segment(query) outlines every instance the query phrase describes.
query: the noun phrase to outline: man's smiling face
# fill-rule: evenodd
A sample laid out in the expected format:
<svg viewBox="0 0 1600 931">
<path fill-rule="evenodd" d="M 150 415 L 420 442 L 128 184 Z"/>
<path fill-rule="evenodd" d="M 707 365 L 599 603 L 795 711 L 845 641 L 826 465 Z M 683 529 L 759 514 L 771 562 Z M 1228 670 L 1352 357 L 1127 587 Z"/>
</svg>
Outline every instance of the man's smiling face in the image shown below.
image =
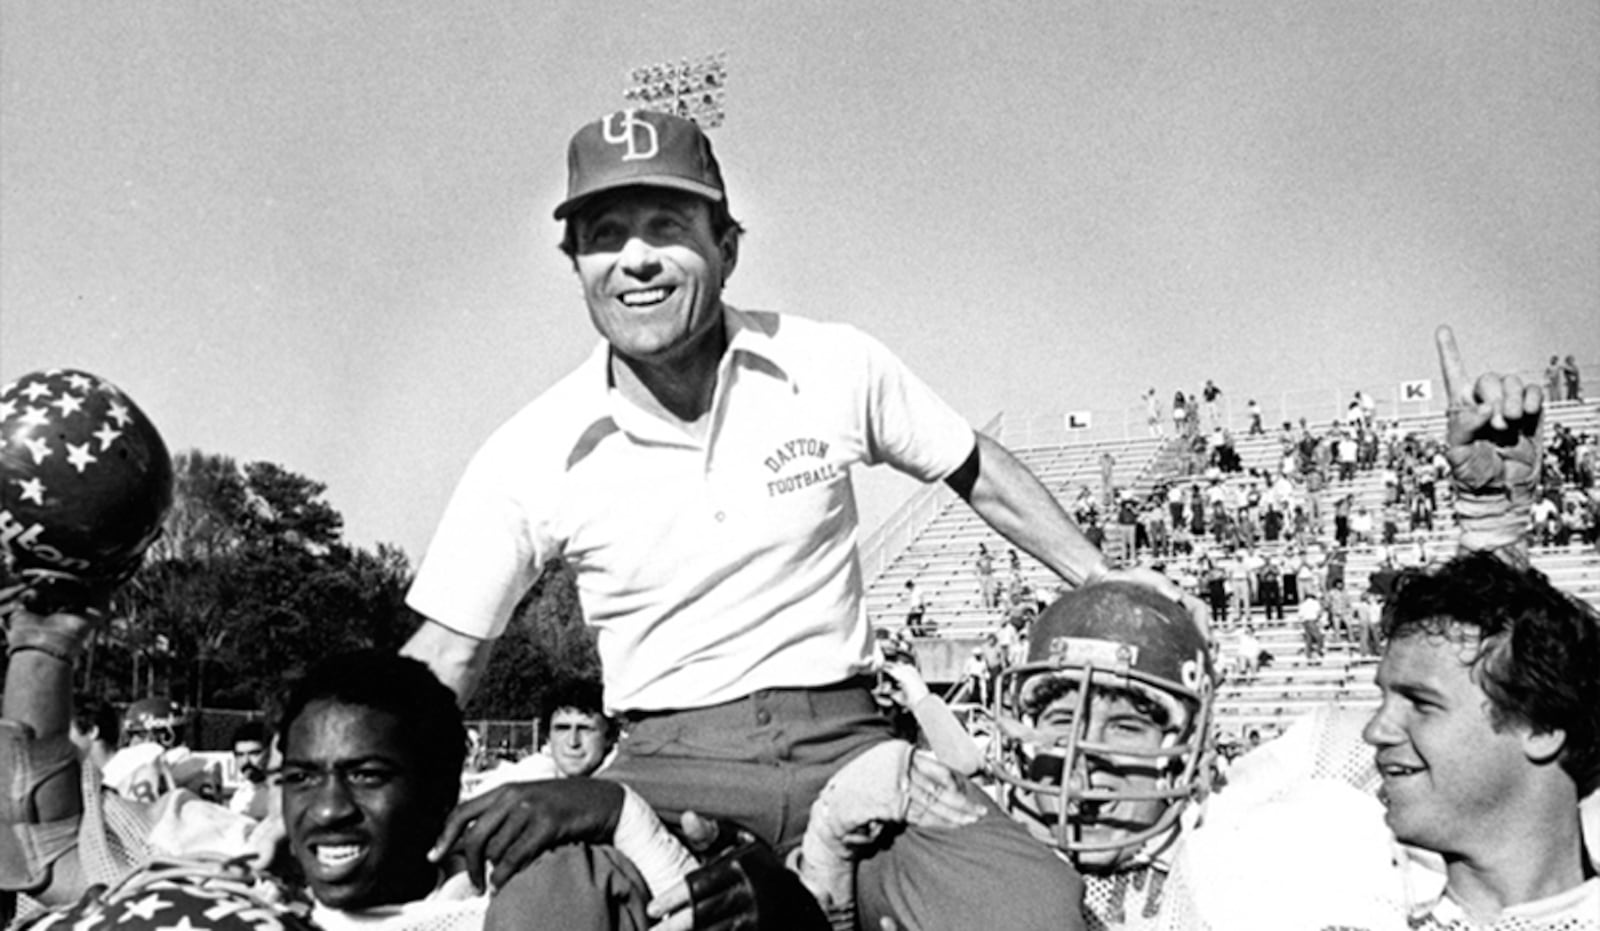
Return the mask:
<svg viewBox="0 0 1600 931">
<path fill-rule="evenodd" d="M 597 198 L 575 217 L 574 261 L 594 325 L 620 355 L 654 365 L 693 355 L 720 326 L 721 290 L 736 261 L 736 236 L 726 230 L 720 240 L 712 229 L 710 202 L 696 196 L 657 188 L 631 187 Z"/>
<path fill-rule="evenodd" d="M 1489 699 L 1476 678 L 1472 661 L 1481 645 L 1473 628 L 1456 625 L 1445 634 L 1416 633 L 1390 640 L 1375 677 L 1384 699 L 1366 726 L 1363 737 L 1375 748 L 1375 764 L 1383 777 L 1382 798 L 1387 807 L 1387 823 L 1401 841 L 1449 854 L 1479 854 L 1503 841 L 1502 813 L 1507 799 L 1515 796 L 1531 770 L 1523 742 L 1530 729 L 1519 723 L 1496 724 Z"/>
<path fill-rule="evenodd" d="M 307 705 L 288 730 L 283 771 L 283 810 L 292 851 L 319 903 L 349 911 L 423 898 L 435 885 L 436 869 L 425 856 L 441 828 L 448 806 L 431 799 L 423 784 L 415 749 L 398 717 L 388 712 L 320 699 Z"/>
</svg>

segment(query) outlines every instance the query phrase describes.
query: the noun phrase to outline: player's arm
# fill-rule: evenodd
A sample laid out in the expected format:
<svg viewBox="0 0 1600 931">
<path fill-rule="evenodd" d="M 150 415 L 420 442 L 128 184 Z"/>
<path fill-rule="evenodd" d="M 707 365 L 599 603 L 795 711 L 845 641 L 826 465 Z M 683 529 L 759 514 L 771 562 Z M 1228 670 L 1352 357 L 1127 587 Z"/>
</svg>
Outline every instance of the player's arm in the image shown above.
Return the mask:
<svg viewBox="0 0 1600 931">
<path fill-rule="evenodd" d="M 467 635 L 429 618 L 424 618 L 421 625 L 401 648 L 401 654 L 424 662 L 440 681 L 456 693 L 458 705 L 464 707 L 476 689 L 487 666 L 495 641 Z"/>
<path fill-rule="evenodd" d="M 1009 541 L 1037 559 L 1075 586 L 1102 579 L 1110 570 L 1103 555 L 1085 535 L 1046 488 L 1012 453 L 984 434 L 977 431 L 975 447 L 965 463 L 945 482 L 973 508 L 986 522 Z"/>
<path fill-rule="evenodd" d="M 69 738 L 73 663 L 88 638 L 91 623 L 84 617 L 63 611 L 41 617 L 21 606 L 19 590 L 0 594 L 0 613 L 6 617 L 8 648 L 4 694 L 0 702 L 0 771 L 6 775 L 0 785 L 0 894 L 26 893 L 49 905 L 71 901 L 82 892 L 76 853 L 77 833 L 83 809 L 79 758 Z"/>
<path fill-rule="evenodd" d="M 1435 335 L 1442 377 L 1448 400 L 1445 456 L 1449 464 L 1462 550 L 1491 551 L 1502 559 L 1520 567 L 1528 566 L 1528 536 L 1532 506 L 1538 492 L 1542 454 L 1541 429 L 1543 394 L 1538 384 L 1524 385 L 1518 376 L 1487 372 L 1469 379 L 1450 326 L 1439 326 Z"/>
</svg>

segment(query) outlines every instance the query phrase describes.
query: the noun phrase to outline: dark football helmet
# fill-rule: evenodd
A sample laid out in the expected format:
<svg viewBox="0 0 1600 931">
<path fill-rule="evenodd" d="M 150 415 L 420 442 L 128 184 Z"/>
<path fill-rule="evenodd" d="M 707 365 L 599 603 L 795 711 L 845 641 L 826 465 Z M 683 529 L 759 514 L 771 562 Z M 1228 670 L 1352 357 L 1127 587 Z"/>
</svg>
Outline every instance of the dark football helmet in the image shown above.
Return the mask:
<svg viewBox="0 0 1600 931">
<path fill-rule="evenodd" d="M 105 590 L 125 580 L 138 568 L 147 547 L 157 538 L 173 497 L 173 470 L 168 450 L 152 422 L 121 390 L 99 377 L 77 370 L 57 369 L 24 375 L 0 389 L 0 554 L 10 574 L 29 584 L 36 594 L 47 599 L 52 590 Z"/>
<path fill-rule="evenodd" d="M 1147 587 L 1124 582 L 1105 582 L 1079 589 L 1058 599 L 1031 625 L 1026 662 L 1001 671 L 992 705 L 999 736 L 991 745 L 991 769 L 1004 783 L 1004 804 L 1023 822 L 1087 870 L 1119 869 L 1170 839 L 1185 804 L 1202 794 L 1208 772 L 1207 749 L 1215 673 L 1205 634 L 1183 607 Z"/>
<path fill-rule="evenodd" d="M 189 719 L 182 707 L 168 699 L 159 697 L 147 697 L 131 704 L 125 713 L 122 728 L 125 741 L 131 742 L 137 739 L 147 739 L 168 748 L 175 746 L 179 741 L 178 736 Z"/>
</svg>

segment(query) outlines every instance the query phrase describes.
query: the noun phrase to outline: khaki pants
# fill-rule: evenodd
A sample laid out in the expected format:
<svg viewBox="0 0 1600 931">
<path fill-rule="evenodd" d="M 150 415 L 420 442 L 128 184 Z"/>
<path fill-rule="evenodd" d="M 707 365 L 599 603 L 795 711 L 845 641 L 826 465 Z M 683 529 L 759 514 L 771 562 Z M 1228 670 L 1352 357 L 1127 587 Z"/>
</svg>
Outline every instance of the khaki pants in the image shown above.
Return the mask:
<svg viewBox="0 0 1600 931">
<path fill-rule="evenodd" d="M 860 752 L 890 737 L 889 725 L 872 700 L 866 679 L 819 688 L 762 690 L 744 698 L 707 708 L 629 716 L 616 760 L 599 775 L 629 784 L 672 825 L 684 810 L 738 822 L 785 854 L 801 842 L 812 802 L 831 775 Z M 995 806 L 987 817 L 957 829 L 906 828 L 859 868 L 857 898 L 862 927 L 877 929 L 881 917 L 893 917 L 902 929 L 1067 929 L 1081 927 L 1081 882 L 1072 868 Z"/>
</svg>

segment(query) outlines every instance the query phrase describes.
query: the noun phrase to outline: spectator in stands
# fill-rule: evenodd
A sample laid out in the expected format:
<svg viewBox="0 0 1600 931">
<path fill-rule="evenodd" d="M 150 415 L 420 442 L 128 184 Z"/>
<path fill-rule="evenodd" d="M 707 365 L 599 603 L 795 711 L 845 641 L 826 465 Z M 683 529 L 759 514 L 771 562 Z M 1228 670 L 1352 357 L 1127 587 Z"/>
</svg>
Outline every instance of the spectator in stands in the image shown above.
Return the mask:
<svg viewBox="0 0 1600 931">
<path fill-rule="evenodd" d="M 1262 419 L 1263 415 L 1261 407 L 1256 399 L 1250 398 L 1247 404 L 1247 410 L 1250 420 L 1248 435 L 1265 435 Z"/>
<path fill-rule="evenodd" d="M 1562 526 L 1561 544 L 1565 546 L 1573 546 L 1592 541 L 1593 515 L 1591 509 L 1595 502 L 1589 500 L 1590 507 L 1585 507 L 1585 499 L 1581 497 L 1571 497 L 1566 502 L 1561 516 Z"/>
<path fill-rule="evenodd" d="M 1312 550 L 1308 549 L 1299 554 L 1294 569 L 1297 580 L 1297 588 L 1299 595 L 1302 600 L 1308 596 L 1320 598 L 1323 590 L 1323 577 L 1314 563 L 1311 556 Z"/>
<path fill-rule="evenodd" d="M 987 691 L 986 686 L 987 668 L 982 647 L 978 647 L 971 650 L 963 663 L 961 671 L 961 682 L 958 694 L 966 696 L 966 700 L 987 705 Z"/>
<path fill-rule="evenodd" d="M 1376 407 L 1375 397 L 1359 388 L 1356 392 L 1356 397 L 1361 410 L 1363 425 L 1369 429 L 1375 424 Z"/>
<path fill-rule="evenodd" d="M 1339 636 L 1347 642 L 1354 642 L 1354 635 L 1352 623 L 1353 604 L 1341 578 L 1332 582 L 1326 592 L 1324 599 L 1329 631 Z"/>
<path fill-rule="evenodd" d="M 1341 496 L 1335 501 L 1334 510 L 1334 535 L 1336 545 L 1342 548 L 1346 547 L 1350 544 L 1351 532 L 1351 517 L 1353 502 L 1353 497 L 1347 494 Z"/>
<path fill-rule="evenodd" d="M 1384 546 L 1392 546 L 1398 541 L 1399 525 L 1399 511 L 1397 505 L 1384 505 L 1381 511 L 1381 530 L 1379 538 Z"/>
<path fill-rule="evenodd" d="M 1434 525 L 1433 521 L 1434 507 L 1430 496 L 1419 493 L 1411 496 L 1409 507 L 1410 530 L 1414 534 L 1433 530 Z"/>
<path fill-rule="evenodd" d="M 1531 513 L 1533 533 L 1535 540 L 1544 545 L 1551 545 L 1555 543 L 1560 527 L 1560 509 L 1555 499 L 1558 493 L 1547 491 L 1534 502 Z"/>
<path fill-rule="evenodd" d="M 1185 437 L 1189 435 L 1186 422 L 1187 414 L 1187 405 L 1185 397 L 1182 391 L 1177 391 L 1174 395 L 1171 411 L 1171 416 L 1173 420 L 1174 432 L 1174 437 Z"/>
<path fill-rule="evenodd" d="M 1326 651 L 1323 627 L 1323 608 L 1319 599 L 1314 593 L 1305 592 L 1296 615 L 1302 631 L 1303 645 L 1303 654 L 1308 661 L 1320 662 Z"/>
<path fill-rule="evenodd" d="M 1155 388 L 1151 387 L 1141 395 L 1146 409 L 1148 431 L 1151 437 L 1160 437 L 1164 436 L 1163 415 L 1161 403 Z"/>
<path fill-rule="evenodd" d="M 1564 389 L 1564 398 L 1569 401 L 1582 401 L 1581 371 L 1573 355 L 1569 354 L 1564 359 L 1562 365 L 1562 374 Z"/>
<path fill-rule="evenodd" d="M 1213 620 L 1219 627 L 1225 627 L 1228 620 L 1227 572 L 1208 555 L 1200 557 L 1200 584 L 1204 593 L 1204 599 L 1211 611 Z"/>
<path fill-rule="evenodd" d="M 1202 392 L 1205 404 L 1205 414 L 1208 425 L 1214 429 L 1223 426 L 1221 419 L 1218 401 L 1222 393 L 1221 389 L 1217 387 L 1211 379 L 1207 379 Z"/>
<path fill-rule="evenodd" d="M 1360 397 L 1360 391 L 1353 394 L 1347 406 L 1344 418 L 1345 424 L 1348 430 L 1353 431 L 1362 423 L 1363 413 Z"/>
<path fill-rule="evenodd" d="M 1018 661 L 1021 631 L 1026 623 L 1026 618 L 1019 618 L 1015 621 L 1008 618 L 1001 621 L 994 629 L 993 634 L 1000 651 L 1002 665 L 1008 665 Z"/>
<path fill-rule="evenodd" d="M 257 821 L 265 819 L 272 811 L 272 791 L 267 779 L 269 767 L 270 746 L 265 727 L 259 720 L 241 722 L 234 730 L 231 741 L 232 752 L 236 768 L 243 780 L 227 801 L 229 809 Z"/>
<path fill-rule="evenodd" d="M 1324 568 L 1324 590 L 1336 583 L 1345 584 L 1348 555 L 1346 550 L 1341 548 L 1334 548 L 1327 556 Z"/>
<path fill-rule="evenodd" d="M 1360 449 L 1358 440 L 1353 428 L 1338 431 L 1335 441 L 1335 452 L 1339 469 L 1339 482 L 1344 483 L 1353 482 L 1358 462 Z"/>
<path fill-rule="evenodd" d="M 1381 609 L 1371 589 L 1363 592 L 1354 605 L 1352 611 L 1352 639 L 1360 656 L 1376 656 L 1380 653 L 1379 628 Z"/>
<path fill-rule="evenodd" d="M 1237 644 L 1239 662 L 1243 681 L 1248 682 L 1253 680 L 1263 665 L 1262 656 L 1265 652 L 1257 635 L 1253 624 L 1246 624 Z"/>
<path fill-rule="evenodd" d="M 1358 545 L 1373 545 L 1376 541 L 1374 524 L 1372 512 L 1364 506 L 1356 509 L 1351 518 L 1350 526 L 1352 542 Z"/>
<path fill-rule="evenodd" d="M 1232 552 L 1224 563 L 1224 567 L 1227 574 L 1227 587 L 1231 616 L 1237 618 L 1241 623 L 1249 619 L 1252 608 L 1250 593 L 1252 575 L 1247 554 Z"/>
<path fill-rule="evenodd" d="M 905 590 L 902 601 L 905 612 L 905 628 L 912 637 L 922 637 L 930 635 L 932 631 L 932 623 L 926 619 L 927 609 L 926 598 L 916 585 L 914 580 L 908 579 L 905 584 Z"/>
<path fill-rule="evenodd" d="M 1564 395 L 1564 370 L 1559 355 L 1552 355 L 1544 372 L 1546 397 L 1553 401 L 1562 399 Z"/>
<path fill-rule="evenodd" d="M 1007 651 L 1000 641 L 999 635 L 992 631 L 984 635 L 979 651 L 983 662 L 984 669 L 980 684 L 980 701 L 987 705 L 990 699 L 992 685 L 1007 661 Z"/>
<path fill-rule="evenodd" d="M 1282 620 L 1284 616 L 1283 607 L 1282 572 L 1275 557 L 1267 556 L 1257 574 L 1257 589 L 1260 602 L 1263 606 L 1265 619 L 1269 620 Z"/>
<path fill-rule="evenodd" d="M 1300 563 L 1299 552 L 1297 548 L 1291 547 L 1284 551 L 1280 567 L 1281 571 L 1280 586 L 1282 601 L 1284 605 L 1297 607 L 1301 600 L 1301 592 L 1299 584 L 1299 573 Z"/>
<path fill-rule="evenodd" d="M 74 711 L 69 730 L 69 740 L 78 748 L 81 759 L 96 770 L 103 770 L 107 762 L 117 751 L 120 741 L 120 714 L 111 703 L 97 696 L 80 694 L 74 697 Z"/>
<path fill-rule="evenodd" d="M 994 560 L 984 543 L 980 542 L 974 564 L 975 570 L 978 576 L 980 593 L 980 604 L 985 610 L 1000 607 L 1000 592 L 994 573 Z"/>
</svg>

